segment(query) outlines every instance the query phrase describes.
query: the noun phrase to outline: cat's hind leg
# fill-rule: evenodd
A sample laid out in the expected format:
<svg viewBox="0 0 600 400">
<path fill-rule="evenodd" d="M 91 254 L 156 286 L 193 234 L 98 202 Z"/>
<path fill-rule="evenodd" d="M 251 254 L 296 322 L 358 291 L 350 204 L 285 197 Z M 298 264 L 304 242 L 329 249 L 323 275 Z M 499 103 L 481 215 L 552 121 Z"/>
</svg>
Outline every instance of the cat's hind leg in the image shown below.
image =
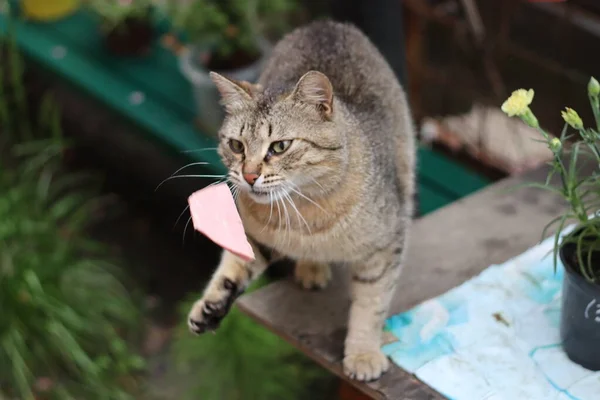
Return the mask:
<svg viewBox="0 0 600 400">
<path fill-rule="evenodd" d="M 332 276 L 330 265 L 324 263 L 320 263 L 302 260 L 301 260 L 296 263 L 294 270 L 294 276 L 296 281 L 305 289 L 322 289 L 326 287 L 330 281 Z"/>
<path fill-rule="evenodd" d="M 204 292 L 203 297 L 194 303 L 188 317 L 188 325 L 191 331 L 196 334 L 201 334 L 207 331 L 214 331 L 228 312 L 236 298 L 243 293 L 250 283 L 264 272 L 268 265 L 266 260 L 258 250 L 254 251 L 256 258 L 253 262 L 246 262 L 235 255 L 225 250 L 223 254 L 219 265 Z"/>
</svg>

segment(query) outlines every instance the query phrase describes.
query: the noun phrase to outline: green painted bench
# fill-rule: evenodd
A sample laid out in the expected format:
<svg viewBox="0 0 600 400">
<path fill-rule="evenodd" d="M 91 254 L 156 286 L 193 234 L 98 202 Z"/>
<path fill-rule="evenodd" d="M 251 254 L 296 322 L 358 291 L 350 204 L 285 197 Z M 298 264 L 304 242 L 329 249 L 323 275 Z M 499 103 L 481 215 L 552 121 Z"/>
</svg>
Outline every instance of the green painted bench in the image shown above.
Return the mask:
<svg viewBox="0 0 600 400">
<path fill-rule="evenodd" d="M 13 20 L 18 45 L 29 60 L 91 96 L 139 128 L 142 133 L 166 152 L 182 154 L 190 161 L 206 161 L 208 173 L 221 174 L 225 170 L 214 151 L 189 152 L 195 150 L 215 147 L 215 139 L 200 133 L 194 123 L 195 105 L 189 84 L 180 73 L 175 56 L 157 43 L 152 53 L 147 58 L 120 58 L 112 56 L 104 49 L 97 22 L 93 17 L 83 10 L 55 23 L 38 23 Z M 426 214 L 490 184 L 488 180 L 468 170 L 437 153 L 421 147 L 419 152 L 418 187 L 419 192 L 420 214 Z M 0 15 L 0 32 L 6 33 L 8 28 L 7 16 Z"/>
</svg>

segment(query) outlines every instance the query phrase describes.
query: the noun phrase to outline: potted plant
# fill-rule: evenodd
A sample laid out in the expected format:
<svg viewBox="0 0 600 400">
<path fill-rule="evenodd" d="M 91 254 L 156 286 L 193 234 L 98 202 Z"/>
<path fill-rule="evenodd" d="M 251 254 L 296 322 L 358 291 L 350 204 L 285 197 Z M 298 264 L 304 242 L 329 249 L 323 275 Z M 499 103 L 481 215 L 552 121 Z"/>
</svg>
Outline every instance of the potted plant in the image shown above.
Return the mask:
<svg viewBox="0 0 600 400">
<path fill-rule="evenodd" d="M 561 321 L 560 329 L 563 348 L 570 359 L 581 366 L 594 371 L 600 370 L 600 214 L 597 210 L 600 206 L 600 85 L 596 79 L 591 78 L 588 85 L 588 94 L 595 122 L 595 128 L 586 128 L 577 112 L 569 108 L 562 112 L 565 125 L 560 137 L 553 137 L 544 130 L 529 107 L 533 99 L 534 94 L 533 90 L 518 89 L 502 106 L 502 110 L 510 116 L 517 116 L 530 126 L 538 130 L 554 156 L 546 183 L 533 185 L 553 192 L 562 196 L 568 205 L 567 211 L 549 223 L 544 232 L 551 226 L 558 226 L 555 236 L 554 257 L 555 267 L 559 257 L 564 267 L 565 273 L 563 283 Z M 558 187 L 550 184 L 550 178 L 556 174 L 560 180 Z M 566 233 L 564 229 L 568 222 L 574 222 L 574 229 Z M 569 135 L 570 130 L 575 132 Z"/>
<path fill-rule="evenodd" d="M 101 18 L 101 29 L 106 47 L 113 53 L 122 56 L 143 56 L 150 52 L 155 36 L 155 29 L 152 17 L 152 0 L 86 0 L 86 4 L 90 10 Z"/>
<path fill-rule="evenodd" d="M 165 1 L 163 8 L 171 23 L 174 32 L 166 36 L 164 43 L 178 54 L 180 67 L 183 74 L 192 84 L 197 105 L 198 121 L 202 128 L 214 133 L 221 124 L 224 114 L 218 101 L 219 97 L 213 83 L 210 79 L 208 73 L 214 71 L 236 80 L 252 82 L 257 80 L 262 65 L 269 53 L 271 40 L 286 29 L 286 15 L 296 9 L 296 0 L 252 0 L 246 1 L 224 0 L 191 0 L 187 1 Z M 183 34 L 183 44 L 179 41 L 175 32 Z"/>
</svg>

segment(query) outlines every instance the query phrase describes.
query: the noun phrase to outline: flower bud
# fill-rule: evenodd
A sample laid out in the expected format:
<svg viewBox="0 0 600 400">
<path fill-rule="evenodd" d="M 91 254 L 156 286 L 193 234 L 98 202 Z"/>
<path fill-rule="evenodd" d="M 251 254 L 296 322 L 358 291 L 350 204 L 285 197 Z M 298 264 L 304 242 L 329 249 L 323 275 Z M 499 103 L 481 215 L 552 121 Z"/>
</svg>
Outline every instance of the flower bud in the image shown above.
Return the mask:
<svg viewBox="0 0 600 400">
<path fill-rule="evenodd" d="M 583 129 L 583 124 L 582 120 L 576 111 L 568 107 L 564 109 L 566 110 L 561 112 L 561 115 L 565 122 L 571 126 L 573 128 L 579 130 Z"/>
<path fill-rule="evenodd" d="M 560 139 L 556 138 L 552 138 L 549 143 L 549 147 L 551 151 L 556 152 L 560 150 L 562 146 Z"/>
<path fill-rule="evenodd" d="M 588 92 L 589 96 L 594 97 L 598 97 L 600 94 L 600 83 L 593 77 L 591 77 L 588 84 Z"/>
</svg>

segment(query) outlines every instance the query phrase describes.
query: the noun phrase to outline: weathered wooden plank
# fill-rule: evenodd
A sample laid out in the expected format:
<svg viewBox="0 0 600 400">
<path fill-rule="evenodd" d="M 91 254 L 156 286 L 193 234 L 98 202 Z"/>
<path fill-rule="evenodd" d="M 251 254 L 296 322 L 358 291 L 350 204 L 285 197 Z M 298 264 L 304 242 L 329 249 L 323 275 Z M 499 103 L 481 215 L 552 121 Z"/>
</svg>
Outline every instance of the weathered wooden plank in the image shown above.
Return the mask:
<svg viewBox="0 0 600 400">
<path fill-rule="evenodd" d="M 391 314 L 402 312 L 427 299 L 439 295 L 472 277 L 491 264 L 501 263 L 527 249 L 539 241 L 542 227 L 563 210 L 562 200 L 546 192 L 530 188 L 509 189 L 522 182 L 533 180 L 541 181 L 546 177 L 544 169 L 539 169 L 521 178 L 511 178 L 500 182 L 428 215 L 414 224 L 405 268 L 391 310 Z M 243 311 L 298 347 L 308 355 L 333 372 L 341 376 L 341 362 L 349 300 L 347 287 L 349 281 L 345 271 L 335 271 L 335 279 L 331 286 L 322 292 L 305 292 L 288 280 L 277 282 L 241 298 L 237 304 Z M 396 366 L 379 381 L 366 384 L 351 382 L 358 388 L 375 399 L 418 399 L 441 398 L 438 394 Z"/>
</svg>

